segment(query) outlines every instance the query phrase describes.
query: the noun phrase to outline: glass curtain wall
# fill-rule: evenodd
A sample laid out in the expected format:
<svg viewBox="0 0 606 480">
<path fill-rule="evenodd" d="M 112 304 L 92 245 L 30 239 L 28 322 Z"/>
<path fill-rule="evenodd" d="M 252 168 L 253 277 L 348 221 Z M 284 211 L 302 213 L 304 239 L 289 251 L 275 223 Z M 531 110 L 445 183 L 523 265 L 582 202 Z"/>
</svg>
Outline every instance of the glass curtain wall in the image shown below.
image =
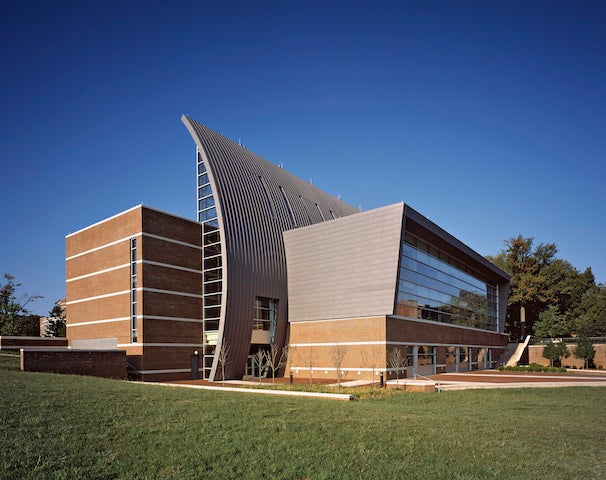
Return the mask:
<svg viewBox="0 0 606 480">
<path fill-rule="evenodd" d="M 411 317 L 495 331 L 497 330 L 497 286 L 484 281 L 474 272 L 458 261 L 410 234 L 406 234 L 401 251 L 401 264 L 398 288 L 398 299 L 396 314 Z"/>
<path fill-rule="evenodd" d="M 216 205 L 205 164 L 201 155 L 197 151 L 197 165 L 198 221 L 203 224 L 203 338 L 203 378 L 209 378 L 218 338 L 219 323 L 221 314 L 222 270 L 222 251 Z"/>
</svg>

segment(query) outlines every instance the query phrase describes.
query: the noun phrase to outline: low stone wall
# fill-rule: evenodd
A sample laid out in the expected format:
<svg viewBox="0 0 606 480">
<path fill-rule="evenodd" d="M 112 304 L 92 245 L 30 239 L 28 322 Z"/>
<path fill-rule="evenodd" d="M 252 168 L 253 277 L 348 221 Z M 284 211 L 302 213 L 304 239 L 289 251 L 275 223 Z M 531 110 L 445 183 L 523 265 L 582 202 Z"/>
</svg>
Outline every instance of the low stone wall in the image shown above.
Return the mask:
<svg viewBox="0 0 606 480">
<path fill-rule="evenodd" d="M 542 365 L 549 366 L 550 361 L 542 356 L 545 345 L 541 344 L 536 345 L 530 345 L 528 348 L 528 354 L 529 358 L 528 363 L 537 363 Z M 593 362 L 597 368 L 601 368 L 606 370 L 606 344 L 601 343 L 592 345 L 596 352 Z M 577 368 L 582 368 L 584 365 L 584 361 L 574 357 L 574 349 L 577 344 L 568 344 L 567 346 L 570 356 L 562 359 L 562 365 L 565 366 Z"/>
<path fill-rule="evenodd" d="M 45 349 L 52 348 L 66 348 L 68 345 L 68 340 L 64 337 L 45 337 L 23 336 L 0 336 L 0 350 L 19 350 L 22 348 L 41 348 Z"/>
<path fill-rule="evenodd" d="M 126 352 L 122 350 L 93 350 L 21 349 L 21 371 L 39 372 L 84 375 L 121 379 L 126 379 Z"/>
</svg>

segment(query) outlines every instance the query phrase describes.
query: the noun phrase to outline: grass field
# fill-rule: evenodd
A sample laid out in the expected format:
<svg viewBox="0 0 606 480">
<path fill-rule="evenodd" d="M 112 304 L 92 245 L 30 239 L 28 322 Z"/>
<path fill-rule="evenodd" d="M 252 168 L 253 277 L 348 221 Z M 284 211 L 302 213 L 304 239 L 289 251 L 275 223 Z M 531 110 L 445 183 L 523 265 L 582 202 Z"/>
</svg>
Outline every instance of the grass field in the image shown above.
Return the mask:
<svg viewBox="0 0 606 480">
<path fill-rule="evenodd" d="M 400 393 L 381 398 L 349 402 L 247 395 L 138 384 L 104 379 L 18 372 L 18 357 L 0 356 L 0 479 L 174 478 L 303 479 L 341 478 L 382 479 L 416 478 L 507 479 L 606 479 L 606 388 L 577 387 L 555 389 L 477 390 L 423 394 Z"/>
</svg>

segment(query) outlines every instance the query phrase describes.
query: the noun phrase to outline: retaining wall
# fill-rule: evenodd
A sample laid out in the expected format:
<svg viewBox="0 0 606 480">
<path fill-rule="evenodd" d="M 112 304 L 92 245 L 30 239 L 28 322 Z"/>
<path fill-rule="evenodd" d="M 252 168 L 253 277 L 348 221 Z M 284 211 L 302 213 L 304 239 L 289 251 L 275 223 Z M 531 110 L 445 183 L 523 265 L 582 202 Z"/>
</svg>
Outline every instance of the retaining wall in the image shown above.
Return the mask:
<svg viewBox="0 0 606 480">
<path fill-rule="evenodd" d="M 126 379 L 126 352 L 122 350 L 83 350 L 21 349 L 21 371 L 39 372 L 84 375 L 122 379 Z"/>
</svg>

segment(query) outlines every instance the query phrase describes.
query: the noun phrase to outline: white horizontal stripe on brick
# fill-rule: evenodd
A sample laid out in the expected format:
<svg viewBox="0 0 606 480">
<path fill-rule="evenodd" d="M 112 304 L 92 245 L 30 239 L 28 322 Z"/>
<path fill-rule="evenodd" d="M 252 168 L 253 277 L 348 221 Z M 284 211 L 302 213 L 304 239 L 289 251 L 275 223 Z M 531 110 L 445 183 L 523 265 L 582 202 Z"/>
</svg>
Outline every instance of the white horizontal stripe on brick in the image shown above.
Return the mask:
<svg viewBox="0 0 606 480">
<path fill-rule="evenodd" d="M 500 345 L 487 345 L 467 344 L 445 343 L 417 342 L 373 341 L 364 342 L 360 341 L 361 342 L 337 342 L 315 343 L 308 343 L 290 344 L 289 347 L 303 348 L 304 347 L 324 347 L 345 346 L 383 345 L 408 346 L 424 346 L 447 347 L 461 347 L 484 348 L 505 348 Z"/>
<path fill-rule="evenodd" d="M 87 274 L 72 278 L 66 280 L 66 283 L 79 280 L 97 275 L 103 274 L 106 273 L 124 268 L 130 267 L 130 263 L 125 263 L 127 264 L 124 264 L 109 268 L 93 272 Z"/>
<path fill-rule="evenodd" d="M 67 323 L 66 327 L 70 327 L 81 326 L 99 324 L 117 322 L 122 321 L 126 321 L 130 320 L 130 317 L 119 317 L 121 318 L 116 318 L 100 320 L 91 321 L 68 324 Z M 139 318 L 141 317 L 136 317 Z"/>
<path fill-rule="evenodd" d="M 190 293 L 167 290 L 151 288 L 141 287 L 136 289 L 139 291 L 157 293 L 166 294 L 196 298 L 202 299 L 204 297 L 199 294 L 194 294 Z"/>
<path fill-rule="evenodd" d="M 179 270 L 198 274 L 202 274 L 203 272 L 201 270 L 197 270 L 185 267 L 169 264 L 158 262 L 147 260 L 140 260 L 136 263 L 140 263 L 156 266 L 164 267 Z"/>
<path fill-rule="evenodd" d="M 66 257 L 66 261 L 103 249 L 129 240 L 140 235 L 140 233 L 136 233 L 127 237 L 124 237 L 119 239 L 88 250 L 68 257 Z"/>
<path fill-rule="evenodd" d="M 144 205 L 140 204 L 132 207 L 124 211 L 107 218 L 88 226 L 67 235 L 66 238 L 77 234 L 100 225 L 120 216 L 132 211 L 143 206 Z"/>
<path fill-rule="evenodd" d="M 190 373 L 192 369 L 164 369 L 162 370 L 130 370 L 133 372 L 139 374 L 146 375 L 157 374 L 178 373 Z M 198 369 L 202 371 L 202 368 Z"/>
<path fill-rule="evenodd" d="M 149 319 L 151 320 L 174 321 L 188 322 L 195 323 L 203 323 L 203 319 L 197 319 L 180 317 L 176 317 L 158 316 L 145 315 L 143 316 L 139 316 L 136 318 L 141 318 L 145 320 Z"/>
<path fill-rule="evenodd" d="M 128 241 L 132 238 L 135 238 L 141 236 L 157 239 L 180 245 L 185 246 L 199 250 L 202 250 L 202 247 L 177 240 L 165 237 L 147 233 L 141 232 L 136 232 L 131 235 L 116 240 L 76 254 L 66 257 L 66 261 L 115 245 L 124 242 Z"/>
<path fill-rule="evenodd" d="M 182 343 L 154 343 L 142 342 L 140 343 L 118 344 L 118 347 L 144 346 L 150 347 L 148 346 L 155 347 L 185 347 L 189 348 L 194 347 L 202 348 L 202 343 L 198 344 Z"/>
<path fill-rule="evenodd" d="M 143 232 L 142 235 L 146 237 L 157 239 L 169 242 L 188 247 L 200 250 L 204 249 L 200 246 L 181 241 L 149 233 Z"/>
<path fill-rule="evenodd" d="M 102 295 L 84 298 L 82 299 L 74 300 L 66 302 L 66 305 L 69 305 L 84 302 L 89 301 L 116 296 L 128 294 L 130 294 L 131 290 L 126 290 L 124 291 L 114 292 Z"/>
</svg>

